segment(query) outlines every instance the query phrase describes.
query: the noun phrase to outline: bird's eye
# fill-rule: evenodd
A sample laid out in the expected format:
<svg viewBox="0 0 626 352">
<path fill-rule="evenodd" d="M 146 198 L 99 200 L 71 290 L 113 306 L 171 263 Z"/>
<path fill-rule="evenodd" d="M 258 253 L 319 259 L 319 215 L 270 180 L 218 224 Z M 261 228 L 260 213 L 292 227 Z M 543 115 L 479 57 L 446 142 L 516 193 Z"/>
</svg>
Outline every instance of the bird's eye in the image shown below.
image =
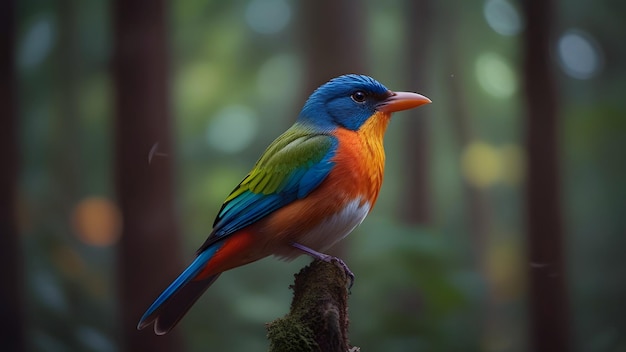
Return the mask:
<svg viewBox="0 0 626 352">
<path fill-rule="evenodd" d="M 366 99 L 366 94 L 362 91 L 357 91 L 351 95 L 352 100 L 353 100 L 358 103 L 361 103 L 365 101 Z"/>
</svg>

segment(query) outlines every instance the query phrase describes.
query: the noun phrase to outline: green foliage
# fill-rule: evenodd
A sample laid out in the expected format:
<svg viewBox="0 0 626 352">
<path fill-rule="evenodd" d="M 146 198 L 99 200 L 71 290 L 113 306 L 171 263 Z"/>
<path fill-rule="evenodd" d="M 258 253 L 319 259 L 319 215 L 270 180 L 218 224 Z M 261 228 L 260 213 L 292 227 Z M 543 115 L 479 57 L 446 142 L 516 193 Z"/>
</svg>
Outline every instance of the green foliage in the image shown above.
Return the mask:
<svg viewBox="0 0 626 352">
<path fill-rule="evenodd" d="M 451 324 L 455 324 L 463 313 L 471 314 L 468 307 L 476 304 L 479 297 L 472 290 L 477 290 L 475 274 L 460 265 L 457 253 L 446 243 L 448 238 L 431 230 L 403 227 L 388 221 L 366 221 L 351 240 L 353 257 L 349 260 L 357 276 L 351 299 L 351 319 L 356 322 L 351 328 L 351 338 L 354 344 L 376 350 L 394 350 L 400 344 L 411 350 L 421 349 L 428 350 L 453 350 L 465 343 L 473 344 L 472 336 L 466 333 L 472 330 L 460 331 L 454 330 L 455 339 L 451 339 Z"/>
</svg>

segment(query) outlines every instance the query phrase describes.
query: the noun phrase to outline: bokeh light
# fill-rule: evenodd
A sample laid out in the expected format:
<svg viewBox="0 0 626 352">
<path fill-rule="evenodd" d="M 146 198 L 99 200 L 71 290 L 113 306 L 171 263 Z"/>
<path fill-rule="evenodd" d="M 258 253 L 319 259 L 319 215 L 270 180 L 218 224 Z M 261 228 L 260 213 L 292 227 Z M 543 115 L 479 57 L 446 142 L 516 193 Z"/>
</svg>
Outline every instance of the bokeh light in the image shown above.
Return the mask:
<svg viewBox="0 0 626 352">
<path fill-rule="evenodd" d="M 283 0 L 252 0 L 249 4 L 245 12 L 245 17 L 248 24 L 254 31 L 264 34 L 273 34 L 278 32 L 287 26 L 291 18 L 291 10 L 289 4 Z"/>
<path fill-rule="evenodd" d="M 498 153 L 496 148 L 482 141 L 477 141 L 469 144 L 465 149 L 461 157 L 462 170 L 464 175 L 468 182 L 474 186 L 481 188 L 485 188 L 495 183 L 501 175 L 502 170 Z"/>
<path fill-rule="evenodd" d="M 525 155 L 522 147 L 515 144 L 506 144 L 500 147 L 494 146 L 482 141 L 476 141 L 469 144 L 464 150 L 461 157 L 461 163 L 463 174 L 469 183 L 474 186 L 480 188 L 485 188 L 498 183 L 502 183 L 509 186 L 517 186 L 523 181 L 525 173 Z"/>
<path fill-rule="evenodd" d="M 489 94 L 497 98 L 510 98 L 517 90 L 518 83 L 516 74 L 507 61 L 501 56 L 495 53 L 488 52 L 480 55 L 477 59 L 475 68 L 477 79 L 481 87 Z"/>
<path fill-rule="evenodd" d="M 21 68 L 29 69 L 40 64 L 49 54 L 54 44 L 56 37 L 56 27 L 49 16 L 42 16 L 40 19 L 33 23 L 24 36 L 20 44 L 18 55 L 18 62 Z"/>
<path fill-rule="evenodd" d="M 232 105 L 226 107 L 217 113 L 209 122 L 207 127 L 206 136 L 208 144 L 214 148 L 229 153 L 235 153 L 244 149 L 252 142 L 258 131 L 258 124 L 255 113 L 249 108 L 242 105 Z"/>
<path fill-rule="evenodd" d="M 297 91 L 301 83 L 301 68 L 298 60 L 295 55 L 285 54 L 280 54 L 272 57 L 265 61 L 260 68 L 257 77 L 257 92 L 260 97 L 270 103 L 278 103 L 290 101 L 296 98 Z"/>
<path fill-rule="evenodd" d="M 49 271 L 42 270 L 37 272 L 31 277 L 33 289 L 39 302 L 47 308 L 57 313 L 66 314 L 68 310 L 68 298 L 63 292 L 59 280 Z"/>
<path fill-rule="evenodd" d="M 564 72 L 571 77 L 578 79 L 588 79 L 597 75 L 600 71 L 603 65 L 603 57 L 601 49 L 599 45 L 589 33 L 576 29 L 570 29 L 560 37 L 557 45 L 559 61 Z"/>
<path fill-rule="evenodd" d="M 189 116 L 200 115 L 204 112 L 210 109 L 212 103 L 218 95 L 220 79 L 220 74 L 218 69 L 210 63 L 204 62 L 184 66 L 181 71 L 176 80 L 177 86 L 175 90 L 177 97 L 178 104 L 185 109 L 186 113 L 180 116 Z"/>
<path fill-rule="evenodd" d="M 121 214 L 115 203 L 109 199 L 102 197 L 88 197 L 79 202 L 74 208 L 72 215 L 72 224 L 76 235 L 83 243 L 94 246 L 109 246 L 115 244 L 118 240 L 121 234 Z"/>
<path fill-rule="evenodd" d="M 483 9 L 483 13 L 488 24 L 493 30 L 499 34 L 507 36 L 512 36 L 517 34 L 522 30 L 523 26 L 521 17 L 517 9 L 507 0 L 489 0 L 485 2 Z"/>
</svg>

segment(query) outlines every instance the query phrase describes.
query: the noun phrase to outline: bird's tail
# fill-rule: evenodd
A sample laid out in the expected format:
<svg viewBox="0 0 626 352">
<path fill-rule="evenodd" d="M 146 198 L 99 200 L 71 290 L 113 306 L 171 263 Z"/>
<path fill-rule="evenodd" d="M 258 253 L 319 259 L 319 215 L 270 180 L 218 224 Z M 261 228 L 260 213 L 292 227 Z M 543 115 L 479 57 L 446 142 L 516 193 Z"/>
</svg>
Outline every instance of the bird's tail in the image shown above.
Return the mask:
<svg viewBox="0 0 626 352">
<path fill-rule="evenodd" d="M 219 277 L 220 273 L 209 276 L 200 280 L 195 280 L 215 254 L 217 250 L 221 246 L 213 246 L 207 248 L 199 254 L 196 258 L 161 294 L 147 310 L 141 318 L 137 326 L 140 330 L 148 326 L 153 322 L 155 323 L 154 330 L 157 335 L 162 335 L 168 333 L 180 320 L 197 300 L 215 280 Z"/>
</svg>

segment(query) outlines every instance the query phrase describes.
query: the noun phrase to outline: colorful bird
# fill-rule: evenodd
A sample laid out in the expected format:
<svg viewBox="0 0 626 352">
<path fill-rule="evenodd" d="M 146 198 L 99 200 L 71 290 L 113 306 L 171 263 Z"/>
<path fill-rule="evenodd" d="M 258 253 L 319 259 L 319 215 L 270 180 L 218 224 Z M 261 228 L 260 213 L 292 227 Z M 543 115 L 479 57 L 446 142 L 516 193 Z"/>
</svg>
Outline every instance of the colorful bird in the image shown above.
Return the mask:
<svg viewBox="0 0 626 352">
<path fill-rule="evenodd" d="M 321 253 L 346 236 L 361 223 L 374 206 L 383 180 L 385 156 L 383 146 L 383 137 L 392 113 L 417 107 L 431 102 L 427 97 L 414 93 L 391 91 L 371 77 L 352 74 L 335 78 L 320 87 L 308 98 L 295 123 L 269 146 L 249 173 L 225 200 L 215 220 L 212 231 L 197 253 L 196 259 L 161 294 L 144 314 L 138 324 L 138 330 L 153 324 L 155 333 L 161 335 L 170 331 L 204 292 L 224 271 L 253 262 L 271 255 L 290 260 L 304 253 L 327 262 L 337 258 Z M 352 274 L 342 260 L 338 260 L 352 278 Z"/>
</svg>

